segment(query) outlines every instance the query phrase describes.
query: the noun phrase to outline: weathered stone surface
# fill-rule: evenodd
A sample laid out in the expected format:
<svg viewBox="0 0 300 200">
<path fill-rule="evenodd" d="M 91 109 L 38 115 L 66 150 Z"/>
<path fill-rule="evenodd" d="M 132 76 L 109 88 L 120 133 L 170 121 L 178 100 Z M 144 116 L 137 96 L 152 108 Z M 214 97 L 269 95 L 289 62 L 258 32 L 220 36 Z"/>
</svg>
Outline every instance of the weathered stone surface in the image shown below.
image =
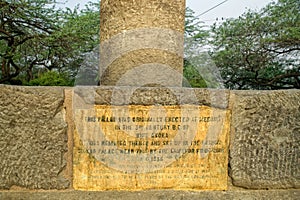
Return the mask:
<svg viewBox="0 0 300 200">
<path fill-rule="evenodd" d="M 64 118 L 63 102 L 64 98 L 63 88 L 49 87 L 14 87 L 1 85 L 0 88 L 0 173 L 0 189 L 8 189 L 12 187 L 21 187 L 31 189 L 63 189 L 69 187 L 69 180 L 64 177 L 64 171 L 66 164 L 65 155 L 67 151 L 67 127 Z"/>
<path fill-rule="evenodd" d="M 156 189 L 187 189 L 226 190 L 228 174 L 228 134 L 230 125 L 229 121 L 230 116 L 228 111 L 204 106 L 187 105 L 177 106 L 138 106 L 134 105 L 124 106 L 109 106 L 105 105 L 89 109 L 75 109 L 75 116 L 76 132 L 74 136 L 74 163 L 73 188 L 80 190 L 133 190 Z"/>
<path fill-rule="evenodd" d="M 141 0 L 138 2 L 134 0 L 121 0 L 117 1 L 101 0 L 101 14 L 100 21 L 101 34 L 101 41 L 104 41 L 125 30 L 128 30 L 142 28 L 156 27 L 175 30 L 184 33 L 185 7 L 185 0 L 175 0 L 171 1 L 167 0 Z"/>
<path fill-rule="evenodd" d="M 100 52 L 100 85 L 127 86 L 152 86 L 156 85 L 165 86 L 182 86 L 184 28 L 185 8 L 185 0 L 175 0 L 171 1 L 161 0 L 142 0 L 138 1 L 132 0 L 123 0 L 113 1 L 101 0 L 100 33 L 100 39 L 101 43 Z"/>
<path fill-rule="evenodd" d="M 86 200 L 103 199 L 103 200 L 118 199 L 134 200 L 139 199 L 164 200 L 168 199 L 177 200 L 187 199 L 194 200 L 204 199 L 207 200 L 250 200 L 270 200 L 268 199 L 277 200 L 295 200 L 299 199 L 300 194 L 300 190 L 272 190 L 267 191 L 263 190 L 259 191 L 255 190 L 235 191 L 227 191 L 223 192 L 219 191 L 184 191 L 162 190 L 158 190 L 156 191 L 128 192 L 106 191 L 108 192 L 92 192 L 70 191 L 65 191 L 57 192 L 59 191 L 45 192 L 26 192 L 22 191 L 6 192 L 0 192 L 0 199 L 15 199 L 38 200 L 44 199 L 51 200 L 65 200 L 82 199 Z"/>
<path fill-rule="evenodd" d="M 74 177 L 73 188 L 81 190 L 105 190 L 109 189 L 126 190 L 157 189 L 165 188 L 188 189 L 208 189 L 223 190 L 227 188 L 227 167 L 228 133 L 230 125 L 230 114 L 228 107 L 229 92 L 225 90 L 216 90 L 181 88 L 127 87 L 105 87 L 75 87 L 74 107 L 76 130 L 74 134 Z M 181 121 L 165 121 L 166 117 L 174 119 L 185 119 Z M 164 133 L 164 137 L 151 137 L 158 133 Z M 170 127 L 186 127 L 181 130 L 165 128 Z M 150 117 L 151 121 L 136 121 L 136 119 L 145 119 Z M 104 121 L 109 118 L 117 121 Z M 125 154 L 128 150 L 135 153 Z M 213 119 L 210 121 L 200 120 L 201 119 Z"/>
<path fill-rule="evenodd" d="M 232 114 L 230 160 L 230 175 L 235 186 L 257 189 L 268 188 L 300 188 L 300 162 L 299 157 L 300 153 L 299 149 L 300 145 L 300 90 L 290 90 L 288 91 L 234 91 L 232 98 L 233 107 Z"/>
<path fill-rule="evenodd" d="M 74 90 L 75 94 L 79 96 L 84 102 L 84 104 L 95 105 L 183 105 L 185 104 L 202 106 L 201 105 L 224 109 L 228 108 L 229 94 L 229 90 L 217 90 L 203 89 L 191 88 L 169 87 L 111 87 L 103 86 L 101 87 L 76 87 Z M 75 104 L 79 103 L 75 99 Z"/>
</svg>

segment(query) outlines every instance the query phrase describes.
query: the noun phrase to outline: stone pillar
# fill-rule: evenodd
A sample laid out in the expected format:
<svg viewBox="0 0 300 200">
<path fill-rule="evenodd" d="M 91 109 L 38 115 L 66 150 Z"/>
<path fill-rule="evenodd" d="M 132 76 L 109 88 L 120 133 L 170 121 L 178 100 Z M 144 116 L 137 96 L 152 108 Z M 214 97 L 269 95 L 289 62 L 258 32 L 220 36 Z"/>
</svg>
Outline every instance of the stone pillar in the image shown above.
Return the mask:
<svg viewBox="0 0 300 200">
<path fill-rule="evenodd" d="M 101 46 L 100 51 L 100 85 L 121 86 L 182 86 L 183 60 L 183 41 L 185 13 L 185 0 L 101 0 L 100 35 Z"/>
</svg>

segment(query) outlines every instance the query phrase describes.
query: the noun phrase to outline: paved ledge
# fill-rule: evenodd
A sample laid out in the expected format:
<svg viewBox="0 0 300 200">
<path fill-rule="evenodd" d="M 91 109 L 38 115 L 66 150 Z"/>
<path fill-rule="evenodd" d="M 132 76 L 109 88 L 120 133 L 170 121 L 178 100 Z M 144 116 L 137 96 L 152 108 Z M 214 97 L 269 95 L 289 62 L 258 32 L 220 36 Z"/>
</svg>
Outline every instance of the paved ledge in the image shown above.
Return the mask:
<svg viewBox="0 0 300 200">
<path fill-rule="evenodd" d="M 195 200 L 203 199 L 208 200 L 225 200 L 229 199 L 234 200 L 270 200 L 268 199 L 277 200 L 294 200 L 299 199 L 300 194 L 300 190 L 247 190 L 219 191 L 184 191 L 162 190 L 151 191 L 131 192 L 122 191 L 120 192 L 115 191 L 95 192 L 90 192 L 76 191 L 71 190 L 67 191 L 4 191 L 0 191 L 0 199 L 7 200 L 13 199 L 14 200 L 38 200 L 42 199 L 53 200 L 70 200 L 74 199 L 87 200 L 102 199 L 100 200 L 113 199 L 123 199 L 130 200 L 143 199 L 160 200 L 165 199 L 180 200 L 184 199 Z"/>
</svg>

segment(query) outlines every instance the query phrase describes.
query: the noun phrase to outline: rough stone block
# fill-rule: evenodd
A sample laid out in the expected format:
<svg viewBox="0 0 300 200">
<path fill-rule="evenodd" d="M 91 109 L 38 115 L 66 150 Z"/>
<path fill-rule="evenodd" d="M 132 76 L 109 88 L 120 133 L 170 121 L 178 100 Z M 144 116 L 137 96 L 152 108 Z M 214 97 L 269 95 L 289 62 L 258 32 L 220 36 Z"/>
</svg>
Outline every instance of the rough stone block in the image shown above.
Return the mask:
<svg viewBox="0 0 300 200">
<path fill-rule="evenodd" d="M 67 126 L 64 120 L 64 111 L 63 107 L 64 97 L 64 93 L 63 88 L 49 87 L 14 87 L 1 85 L 0 88 L 0 173 L 0 189 L 8 189 L 18 187 L 33 189 L 64 189 L 69 187 L 70 181 L 65 176 L 67 144 Z"/>
<path fill-rule="evenodd" d="M 232 110 L 231 138 L 230 157 L 230 175 L 235 186 L 257 189 L 284 188 L 300 188 L 300 162 L 299 157 L 300 153 L 299 149 L 300 143 L 300 90 L 289 90 L 287 91 L 234 91 L 232 97 L 233 106 Z"/>
<path fill-rule="evenodd" d="M 229 90 L 223 90 L 203 89 L 175 87 L 112 87 L 108 86 L 94 87 L 85 87 L 76 87 L 74 91 L 84 102 L 84 104 L 95 105 L 182 105 L 186 104 L 193 105 L 202 105 L 216 108 L 227 109 L 228 107 L 229 96 L 230 94 Z M 75 104 L 80 103 L 75 100 Z"/>
</svg>

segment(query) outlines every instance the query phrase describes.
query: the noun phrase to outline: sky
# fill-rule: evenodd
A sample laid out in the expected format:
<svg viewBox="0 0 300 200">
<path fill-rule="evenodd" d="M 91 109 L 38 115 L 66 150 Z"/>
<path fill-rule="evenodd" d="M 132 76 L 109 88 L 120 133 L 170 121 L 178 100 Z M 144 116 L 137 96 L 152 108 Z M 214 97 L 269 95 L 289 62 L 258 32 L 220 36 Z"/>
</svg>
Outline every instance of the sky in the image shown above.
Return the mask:
<svg viewBox="0 0 300 200">
<path fill-rule="evenodd" d="M 226 2 L 214 9 L 200 16 L 199 19 L 208 25 L 212 24 L 215 22 L 220 22 L 224 19 L 231 18 L 235 18 L 239 16 L 248 9 L 254 10 L 258 10 L 262 8 L 274 0 L 227 0 Z M 195 11 L 195 15 L 197 16 L 204 12 L 221 3 L 225 0 L 185 0 L 188 7 Z M 81 9 L 89 0 L 67 0 L 69 1 L 65 4 L 67 7 L 74 8 L 75 5 L 80 4 Z M 96 0 L 91 0 L 94 1 Z"/>
</svg>

